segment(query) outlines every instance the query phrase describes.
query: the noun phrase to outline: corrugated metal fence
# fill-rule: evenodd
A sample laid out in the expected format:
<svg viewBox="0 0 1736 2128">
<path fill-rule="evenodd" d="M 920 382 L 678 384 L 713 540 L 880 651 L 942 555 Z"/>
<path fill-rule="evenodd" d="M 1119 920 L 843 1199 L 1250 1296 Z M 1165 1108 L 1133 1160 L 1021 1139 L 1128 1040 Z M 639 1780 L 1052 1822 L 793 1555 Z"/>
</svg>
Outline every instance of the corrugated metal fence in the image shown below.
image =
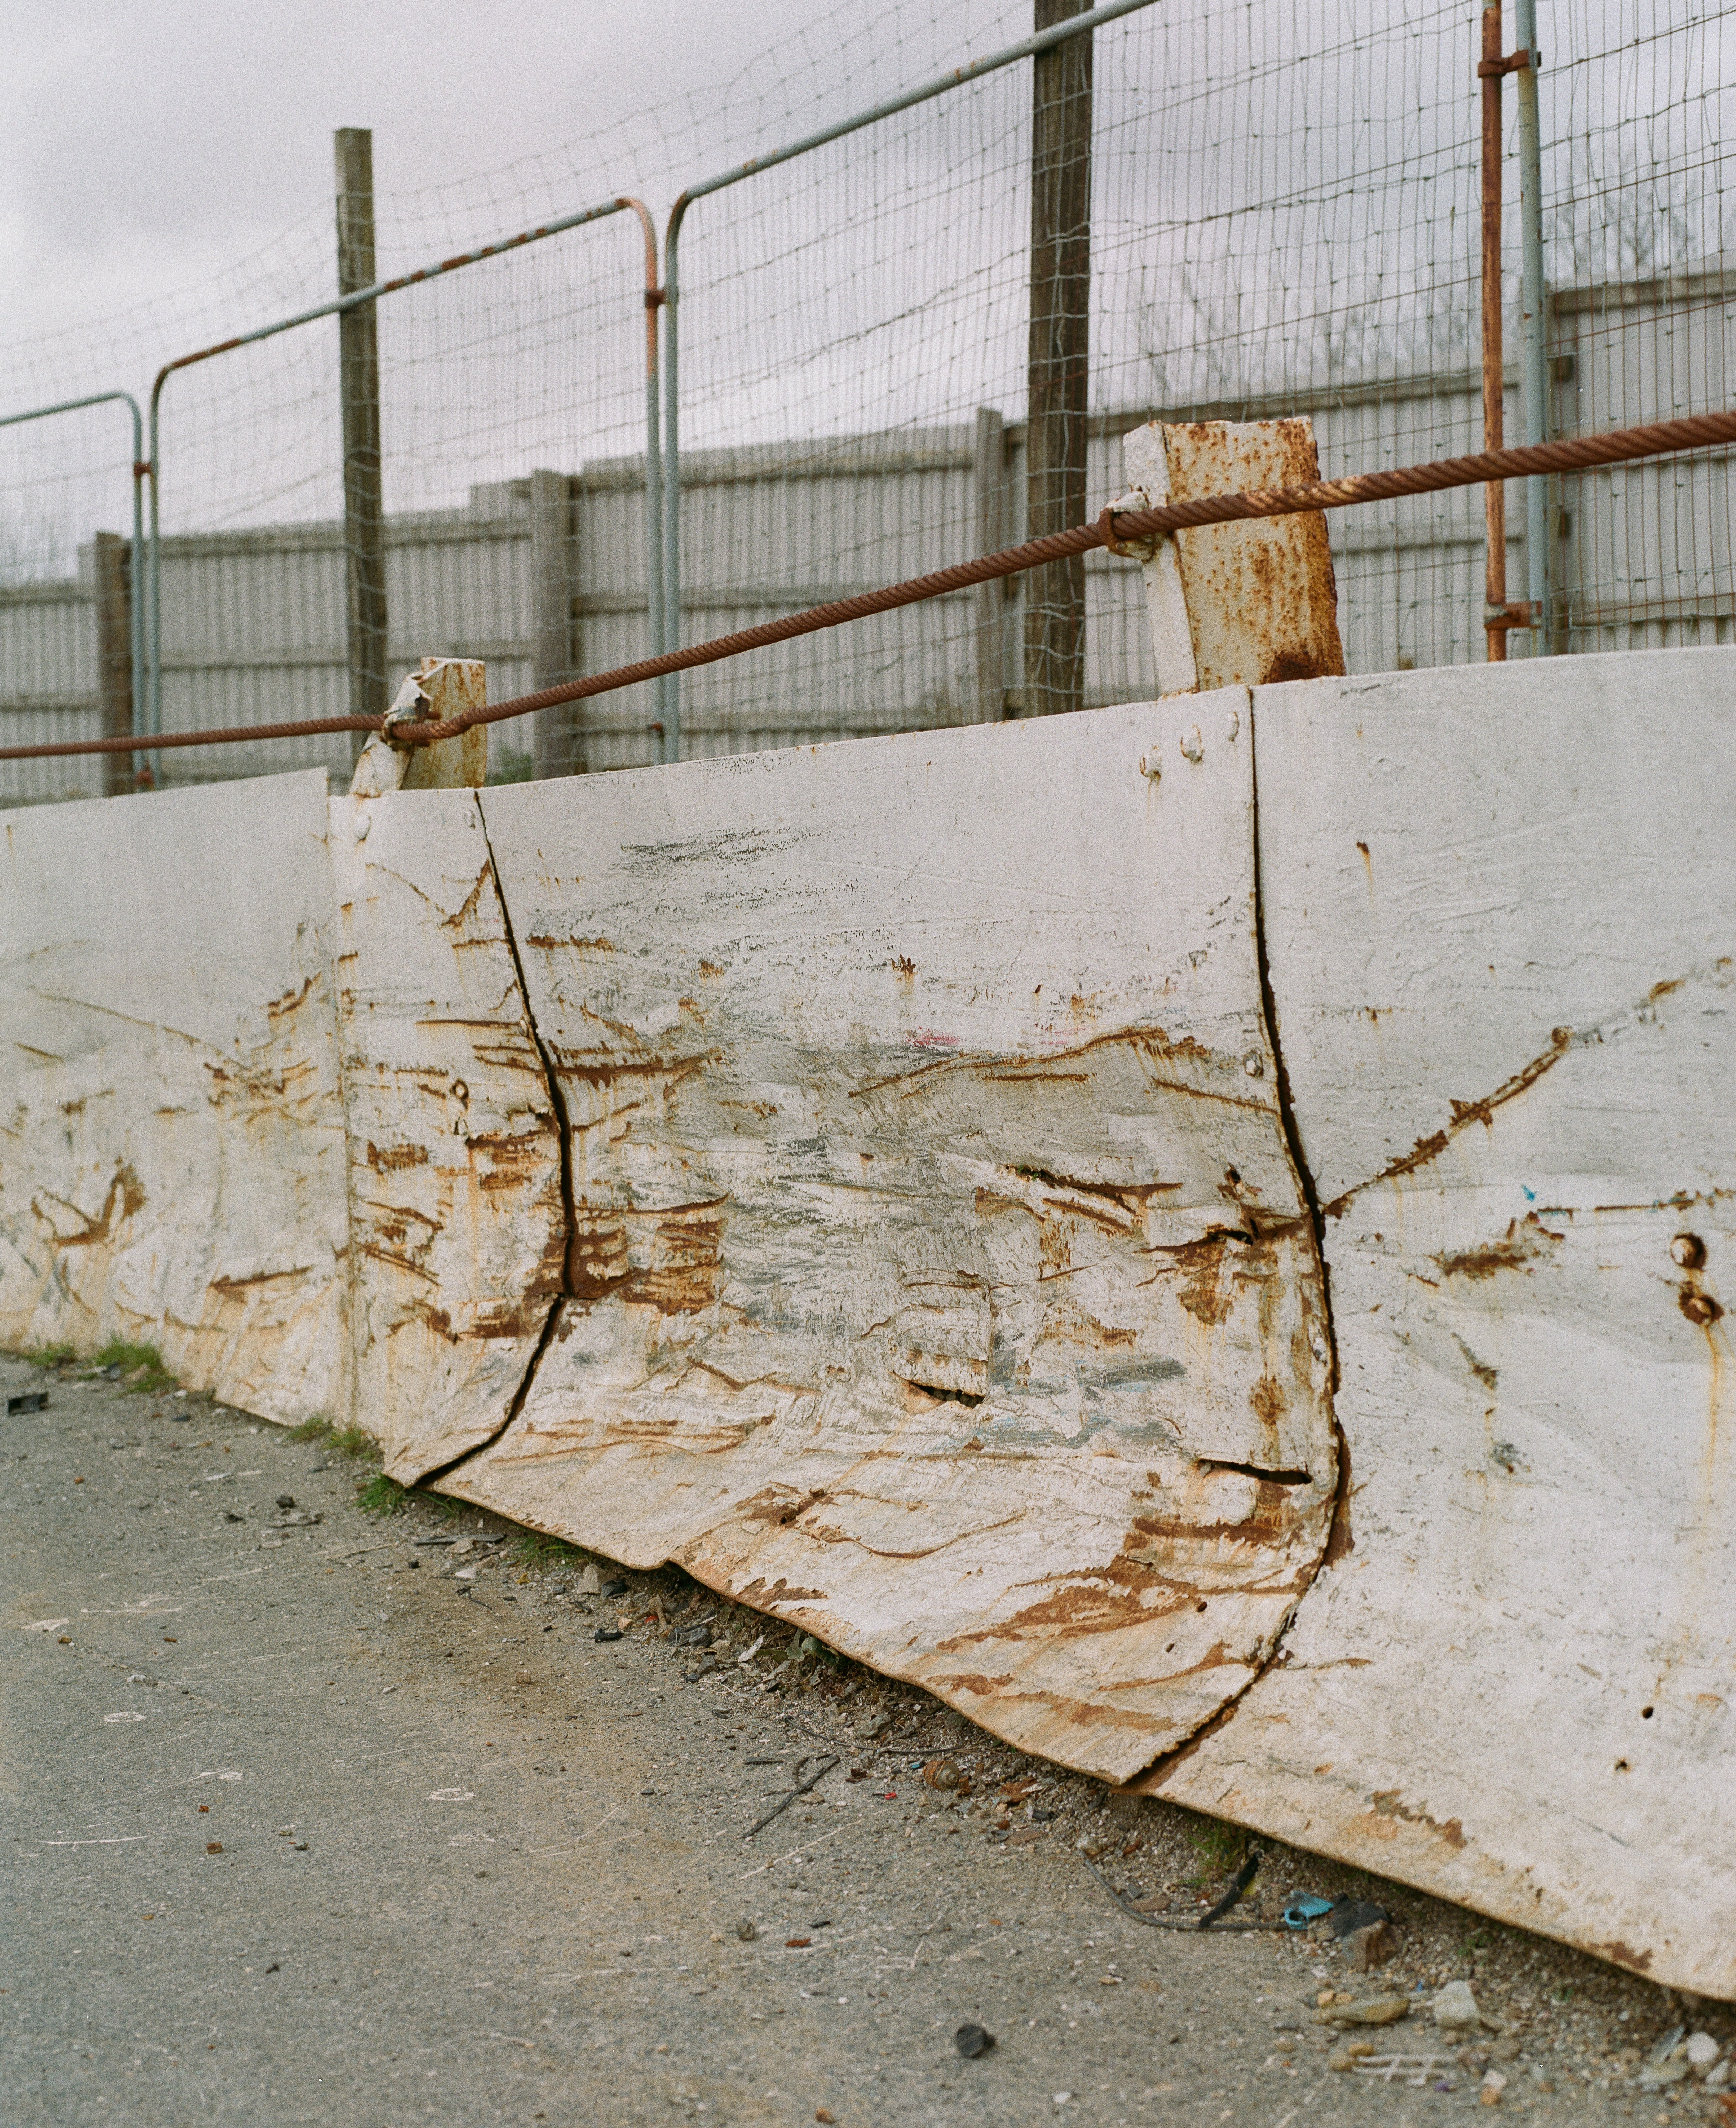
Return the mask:
<svg viewBox="0 0 1736 2128">
<path fill-rule="evenodd" d="M 684 461 L 684 639 L 700 639 L 946 563 L 1025 536 L 1023 427 L 984 408 L 973 425 L 692 454 Z M 390 519 L 387 548 L 391 668 L 407 671 L 424 653 L 484 658 L 495 699 L 647 655 L 643 462 L 618 458 L 474 488 L 467 507 Z M 1022 578 L 855 624 L 847 660 L 812 637 L 691 675 L 685 691 L 683 750 L 704 756 L 1019 715 Z M 347 706 L 343 527 L 333 522 L 167 536 L 162 548 L 165 729 L 341 715 Z M 1726 454 L 1577 475 L 1558 483 L 1552 526 L 1550 648 L 1558 653 L 1726 641 L 1736 606 Z M 1721 265 L 1667 279 L 1560 290 L 1552 300 L 1556 434 L 1569 435 L 1728 403 L 1736 273 Z M 1333 524 L 1343 638 L 1353 672 L 1463 663 L 1482 656 L 1482 498 L 1469 490 L 1349 511 Z M 97 549 L 85 548 L 76 578 L 0 590 L 0 729 L 9 744 L 97 736 L 103 713 Z M 1161 410 L 1167 420 L 1310 413 L 1329 476 L 1477 449 L 1482 434 L 1476 377 L 1437 373 L 1323 384 L 1259 400 Z M 494 739 L 496 775 L 547 774 L 643 764 L 656 758 L 650 691 L 643 686 L 503 729 Z M 1088 703 L 1134 700 L 1155 686 L 1138 572 L 1103 554 L 1088 561 Z M 350 743 L 343 737 L 165 754 L 164 782 L 201 781 L 317 764 L 347 779 Z M 0 764 L 0 804 L 98 795 L 102 764 L 78 758 Z M 1152 409 L 1095 417 L 1088 484 L 1093 509 L 1122 492 L 1119 437 Z M 1523 508 L 1510 506 L 1512 581 L 1523 582 Z"/>
</svg>

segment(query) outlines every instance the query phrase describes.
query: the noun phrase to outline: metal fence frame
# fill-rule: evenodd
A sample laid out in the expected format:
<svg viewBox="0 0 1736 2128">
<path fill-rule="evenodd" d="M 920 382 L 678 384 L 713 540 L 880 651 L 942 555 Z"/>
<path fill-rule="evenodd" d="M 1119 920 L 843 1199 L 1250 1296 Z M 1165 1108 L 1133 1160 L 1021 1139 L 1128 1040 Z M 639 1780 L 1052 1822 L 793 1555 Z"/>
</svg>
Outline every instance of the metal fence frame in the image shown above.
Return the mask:
<svg viewBox="0 0 1736 2128">
<path fill-rule="evenodd" d="M 1150 6 L 1153 0 L 1104 0 L 1080 14 L 685 188 L 673 202 L 663 235 L 663 285 L 657 285 L 657 231 L 653 215 L 638 198 L 619 195 L 402 275 L 383 280 L 173 359 L 158 370 L 149 399 L 149 451 L 142 448 L 140 409 L 130 394 L 117 389 L 0 417 L 2 427 L 116 401 L 130 406 L 134 421 L 131 646 L 135 728 L 152 736 L 162 733 L 160 410 L 164 386 L 174 373 L 325 317 L 340 316 L 386 296 L 627 210 L 638 215 L 645 245 L 646 366 L 645 542 L 648 642 L 666 653 L 681 647 L 679 315 L 679 243 L 687 210 L 698 200 Z M 1551 426 L 1545 343 L 1550 297 L 1544 276 L 1536 0 L 1514 0 L 1517 49 L 1501 54 L 1502 0 L 1483 0 L 1482 83 L 1487 142 L 1482 190 L 1486 287 L 1500 267 L 1501 91 L 1506 72 L 1517 74 L 1521 255 L 1520 418 L 1525 445 L 1546 444 Z M 1486 604 L 1491 656 L 1503 654 L 1506 627 L 1528 627 L 1534 655 L 1562 648 L 1547 535 L 1549 482 L 1535 475 L 1525 485 L 1527 599 L 1524 606 Z M 1483 319 L 1486 448 L 1501 435 L 1501 307 L 1485 296 Z M 664 762 L 680 758 L 681 716 L 678 672 L 671 671 L 657 681 L 656 752 Z M 1487 546 L 1490 582 L 1505 579 L 1506 541 Z M 150 479 L 148 533 L 142 520 L 140 482 Z M 658 311 L 666 311 L 667 345 L 660 365 Z M 1492 526 L 1501 508 L 1496 490 L 1489 499 Z M 1492 407 L 1487 383 L 1496 378 Z"/>
<path fill-rule="evenodd" d="M 144 701 L 145 639 L 142 608 L 143 601 L 145 543 L 141 489 L 150 468 L 144 458 L 142 417 L 139 404 L 130 393 L 118 388 L 0 417 L 0 427 L 9 427 L 106 404 L 124 402 L 130 413 L 133 444 L 130 464 L 132 501 L 132 522 L 130 544 L 131 577 L 129 601 L 129 626 L 132 698 L 135 724 Z M 151 515 L 154 539 L 154 501 Z"/>
<path fill-rule="evenodd" d="M 149 452 L 145 468 L 150 479 L 148 659 L 150 677 L 145 730 L 153 736 L 161 734 L 162 686 L 159 518 L 159 417 L 162 393 L 171 374 L 326 317 L 338 316 L 401 290 L 444 277 L 470 266 L 623 211 L 633 211 L 639 220 L 646 246 L 647 335 L 647 487 L 657 477 L 658 462 L 656 427 L 657 406 L 657 310 L 662 298 L 655 285 L 656 235 L 654 220 L 643 201 L 624 194 L 515 233 L 411 273 L 377 283 L 168 362 L 156 373 L 149 401 Z M 655 602 L 661 604 L 660 560 L 653 492 L 647 495 L 647 558 Z"/>
<path fill-rule="evenodd" d="M 1032 58 L 1109 22 L 1154 4 L 1154 0 L 1103 0 L 1103 3 L 1041 31 L 775 150 L 688 187 L 678 196 L 670 211 L 664 237 L 666 333 L 664 444 L 664 629 L 652 639 L 665 653 L 680 648 L 680 498 L 678 320 L 678 241 L 687 210 L 695 202 L 1026 58 Z M 681 713 L 678 675 L 671 673 L 658 682 L 662 759 L 666 762 L 679 758 Z"/>
</svg>

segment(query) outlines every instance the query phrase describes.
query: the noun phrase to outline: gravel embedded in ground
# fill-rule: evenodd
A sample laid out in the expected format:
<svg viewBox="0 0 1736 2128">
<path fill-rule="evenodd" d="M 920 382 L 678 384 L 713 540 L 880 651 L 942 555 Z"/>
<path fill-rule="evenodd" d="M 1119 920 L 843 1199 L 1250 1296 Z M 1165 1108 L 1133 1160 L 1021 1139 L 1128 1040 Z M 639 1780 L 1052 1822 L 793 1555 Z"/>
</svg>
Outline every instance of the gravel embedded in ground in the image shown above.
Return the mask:
<svg viewBox="0 0 1736 2128">
<path fill-rule="evenodd" d="M 1722 2094 L 1736 2016 L 1390 1883 L 1274 1846 L 1234 1918 L 1277 1918 L 1292 1892 L 1373 1899 L 1392 1915 L 1397 1951 L 1356 1972 L 1326 1930 L 1211 1936 L 1145 1926 L 1116 1906 L 1082 1857 L 1157 1919 L 1191 1918 L 1221 1894 L 1248 1853 L 1245 1835 L 1179 1809 L 1124 1797 L 1008 1750 L 921 1693 L 889 1684 L 667 1570 L 624 1573 L 453 1503 L 399 1494 L 326 1437 L 306 1440 L 170 1388 L 0 1358 L 7 1393 L 48 1387 L 47 1410 L 7 1417 L 2 1764 L 13 1828 L 1 2084 L 8 2116 L 32 2123 L 573 2122 L 839 2123 L 1362 2124 L 1486 2117 L 1486 2098 L 1534 2122 L 1736 2122 Z M 1681 2082 L 1642 2089 L 1648 2057 L 1677 2026 L 1720 2049 L 1710 2086 L 1680 2054 Z M 1436 2028 L 1428 1999 L 1463 1978 L 1489 2026 L 1468 2038 Z M 1396 2025 L 1334 2026 L 1318 2016 L 1396 1994 L 1413 2006 Z M 1368 2068 L 1396 2054 L 1435 2064 L 1383 2083 Z M 821 1777 L 749 1840 L 746 1831 L 818 1771 Z M 972 2023 L 994 2038 L 971 2056 L 955 2040 Z"/>
</svg>

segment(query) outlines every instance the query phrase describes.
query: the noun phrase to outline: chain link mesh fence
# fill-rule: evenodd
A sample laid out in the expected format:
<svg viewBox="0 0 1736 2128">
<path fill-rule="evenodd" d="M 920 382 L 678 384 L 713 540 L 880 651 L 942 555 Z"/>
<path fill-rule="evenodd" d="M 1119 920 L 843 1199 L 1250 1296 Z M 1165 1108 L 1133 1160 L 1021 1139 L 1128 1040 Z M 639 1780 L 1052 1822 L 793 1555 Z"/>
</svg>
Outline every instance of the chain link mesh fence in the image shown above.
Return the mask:
<svg viewBox="0 0 1736 2128">
<path fill-rule="evenodd" d="M 1092 39 L 1086 492 L 1091 512 L 1122 491 L 1119 436 L 1141 420 L 1310 414 L 1328 476 L 1436 458 L 1478 446 L 1477 14 L 1465 4 L 1187 0 L 1127 15 Z M 1033 68 L 1025 60 L 695 202 L 681 237 L 682 639 L 694 641 L 1025 536 Z M 382 298 L 377 302 L 388 662 L 398 672 L 426 653 L 485 657 L 496 699 L 646 653 L 644 262 L 638 228 L 622 213 Z M 1730 405 L 1727 199 L 1736 7 L 1705 6 L 1665 22 L 1633 0 L 1565 0 L 1545 12 L 1541 84 L 1550 434 L 1571 435 Z M 172 729 L 342 713 L 348 701 L 337 321 L 330 317 L 177 373 L 164 388 L 159 450 L 163 723 Z M 375 202 L 378 271 L 387 277 L 621 192 L 665 211 L 684 184 L 841 118 L 1031 26 L 990 0 L 926 7 L 852 0 L 727 83 L 491 174 Z M 112 695 L 114 600 L 142 596 L 99 535 L 129 529 L 131 451 L 124 410 L 111 406 L 0 430 L 0 724 L 9 743 L 96 735 Z M 683 750 L 708 753 L 1022 714 L 1027 703 L 1020 585 L 986 587 L 690 675 L 682 685 Z M 1725 639 L 1736 606 L 1724 454 L 1562 478 L 1549 512 L 1549 629 L 1513 655 Z M 1361 509 L 1333 525 L 1343 634 L 1353 671 L 1482 656 L 1482 512 L 1470 491 Z M 335 245 L 326 207 L 216 281 L 112 320 L 0 353 L 7 411 L 123 384 L 144 401 L 159 363 L 332 297 Z M 624 766 L 657 758 L 651 688 L 496 731 L 496 773 Z M 1097 555 L 1086 566 L 1084 701 L 1136 699 L 1155 684 L 1136 572 Z M 350 759 L 343 737 L 164 754 L 163 778 L 176 781 Z M 81 759 L 0 766 L 11 803 L 101 791 L 103 766 Z M 1517 163 L 1508 162 L 1509 302 L 1518 298 Z M 1508 434 L 1518 435 L 1517 331 L 1510 310 Z M 1524 509 L 1509 506 L 1514 582 L 1524 582 Z"/>
</svg>

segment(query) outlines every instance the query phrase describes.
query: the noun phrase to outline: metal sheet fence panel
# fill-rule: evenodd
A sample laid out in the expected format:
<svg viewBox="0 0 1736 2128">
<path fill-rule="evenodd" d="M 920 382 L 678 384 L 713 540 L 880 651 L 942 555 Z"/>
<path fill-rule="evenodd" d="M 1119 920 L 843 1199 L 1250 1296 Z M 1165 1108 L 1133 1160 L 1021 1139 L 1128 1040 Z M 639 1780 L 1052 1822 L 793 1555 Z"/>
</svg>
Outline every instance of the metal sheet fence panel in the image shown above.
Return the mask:
<svg viewBox="0 0 1736 2128">
<path fill-rule="evenodd" d="M 95 594 L 91 584 L 75 578 L 0 587 L 0 743 L 58 743 L 101 736 Z M 101 765 L 92 758 L 73 758 L 0 762 L 0 805 L 45 802 L 98 796 L 103 788 Z"/>
<path fill-rule="evenodd" d="M 1569 649 L 1617 649 L 1666 641 L 1686 644 L 1723 641 L 1736 609 L 1729 454 L 1717 450 L 1676 460 L 1593 471 L 1560 481 L 1563 598 L 1558 625 Z M 1553 306 L 1558 430 L 1563 435 L 1591 433 L 1614 408 L 1644 404 L 1660 419 L 1729 406 L 1736 382 L 1736 271 L 1716 259 L 1673 277 L 1560 292 Z"/>
<path fill-rule="evenodd" d="M 964 557 L 979 525 L 973 433 L 940 425 L 901 435 L 793 441 L 691 454 L 685 481 L 684 634 L 690 641 Z M 170 536 L 163 542 L 166 724 L 172 729 L 332 715 L 347 708 L 341 529 L 325 523 Z M 1582 475 L 1561 483 L 1553 560 L 1563 584 L 1557 648 L 1625 648 L 1724 639 L 1736 620 L 1728 468 L 1717 456 Z M 684 719 L 690 752 L 711 755 L 979 718 L 978 609 L 967 594 L 851 626 L 847 648 L 818 637 L 687 676 Z M 424 653 L 484 657 L 493 700 L 531 689 L 536 619 L 528 477 L 479 486 L 466 506 L 393 518 L 387 544 L 391 663 L 407 671 Z M 1566 434 L 1729 402 L 1736 300 L 1722 270 L 1558 293 L 1553 312 L 1558 426 Z M 1347 665 L 1354 672 L 1462 662 L 1482 656 L 1482 531 L 1479 499 L 1470 491 L 1346 511 L 1330 522 Z M 1141 420 L 1310 413 L 1327 476 L 1471 448 L 1481 433 L 1474 378 L 1454 371 L 1307 386 L 1271 397 L 1097 415 L 1092 421 L 1088 480 L 1093 506 L 1123 492 L 1120 435 Z M 88 585 L 75 577 L 0 588 L 0 729 L 47 740 L 96 735 L 94 610 Z M 582 467 L 574 482 L 571 639 L 576 663 L 598 671 L 646 654 L 642 462 L 617 458 Z M 1087 563 L 1087 701 L 1123 701 L 1155 683 L 1136 570 L 1095 556 Z M 165 782 L 194 782 L 315 763 L 344 781 L 353 750 L 343 736 L 161 755 Z M 650 690 L 641 687 L 582 705 L 579 756 L 592 771 L 647 763 L 655 748 Z M 4 764 L 0 803 L 93 793 L 102 784 L 88 762 Z M 1023 425 L 1007 422 L 998 515 L 1005 542 L 1023 535 Z M 1022 598 L 1016 582 L 1004 609 L 1003 703 L 1013 715 L 1021 705 Z M 532 720 L 494 734 L 495 774 L 528 774 L 536 732 Z M 1511 581 L 1523 581 L 1522 511 L 1515 496 L 1508 514 Z"/>
</svg>

